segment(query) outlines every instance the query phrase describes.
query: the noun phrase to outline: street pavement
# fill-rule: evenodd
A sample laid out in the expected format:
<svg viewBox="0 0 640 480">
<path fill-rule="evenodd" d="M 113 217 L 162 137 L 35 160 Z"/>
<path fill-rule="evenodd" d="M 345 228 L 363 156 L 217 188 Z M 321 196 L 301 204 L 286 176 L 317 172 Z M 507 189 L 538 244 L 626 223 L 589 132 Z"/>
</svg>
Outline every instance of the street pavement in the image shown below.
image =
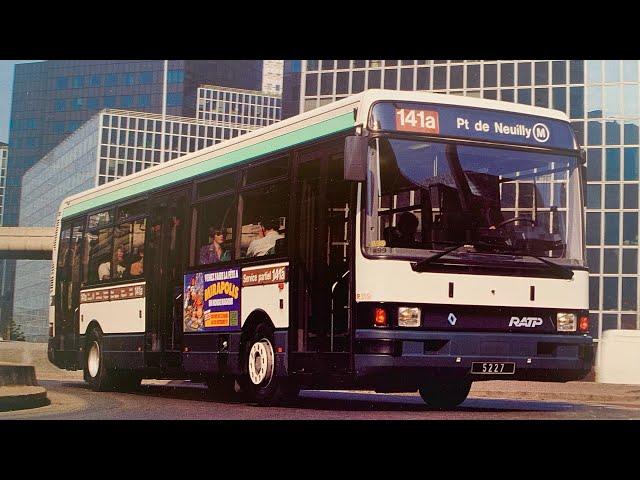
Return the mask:
<svg viewBox="0 0 640 480">
<path fill-rule="evenodd" d="M 238 401 L 220 401 L 201 384 L 185 381 L 145 380 L 140 390 L 130 393 L 92 392 L 83 381 L 81 372 L 68 372 L 51 365 L 46 358 L 46 345 L 17 342 L 0 342 L 0 361 L 29 362 L 35 365 L 39 384 L 47 389 L 50 405 L 28 410 L 0 413 L 0 419 L 251 419 L 486 419 L 640 419 L 640 385 L 616 385 L 587 382 L 554 383 L 550 382 L 484 381 L 474 383 L 468 399 L 457 409 L 447 412 L 429 410 L 417 393 L 384 394 L 362 391 L 355 392 L 335 391 L 303 391 L 298 401 L 287 407 L 262 407 Z"/>
<path fill-rule="evenodd" d="M 224 420 L 617 420 L 640 419 L 640 408 L 636 406 L 617 406 L 598 403 L 556 400 L 549 401 L 478 397 L 473 394 L 458 408 L 448 411 L 429 410 L 418 394 L 378 394 L 371 392 L 322 391 L 303 391 L 299 399 L 287 406 L 262 407 L 237 400 L 223 401 L 217 398 L 202 385 L 183 381 L 145 381 L 139 390 L 131 393 L 93 392 L 82 381 L 65 381 L 45 380 L 40 383 L 47 389 L 51 405 L 34 409 L 0 413 L 0 420 L 38 419 L 49 420 Z"/>
</svg>

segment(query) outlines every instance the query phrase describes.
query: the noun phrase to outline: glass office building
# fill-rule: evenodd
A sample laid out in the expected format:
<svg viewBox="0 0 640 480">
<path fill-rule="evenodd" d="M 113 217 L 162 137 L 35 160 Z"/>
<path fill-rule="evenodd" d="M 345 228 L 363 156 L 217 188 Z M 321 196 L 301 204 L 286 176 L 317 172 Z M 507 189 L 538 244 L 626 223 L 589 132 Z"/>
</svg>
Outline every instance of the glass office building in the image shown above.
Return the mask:
<svg viewBox="0 0 640 480">
<path fill-rule="evenodd" d="M 2 226 L 2 212 L 4 200 L 4 192 L 6 176 L 6 169 L 8 154 L 8 144 L 0 141 L 0 226 Z M 0 259 L 0 337 L 8 337 L 9 330 L 7 325 L 2 322 L 2 317 L 1 310 L 6 303 L 7 302 L 2 300 L 5 298 L 9 291 L 5 292 L 5 283 L 3 279 L 6 269 L 6 260 Z"/>
<path fill-rule="evenodd" d="M 4 210 L 4 224 L 8 226 L 18 225 L 22 177 L 27 170 L 101 109 L 112 108 L 157 113 L 162 112 L 165 71 L 165 60 L 52 60 L 42 62 L 24 63 L 15 65 L 9 138 L 12 153 L 7 168 Z M 263 81 L 263 60 L 168 60 L 166 72 L 166 114 L 195 118 L 197 89 L 200 84 L 210 84 L 247 89 L 260 89 Z M 7 322 L 11 314 L 11 295 L 15 270 L 15 260 L 6 261 L 6 270 L 0 265 L 0 279 L 4 278 L 1 288 L 8 293 L 9 299 L 0 303 L 1 321 Z"/>
<path fill-rule="evenodd" d="M 161 114 L 163 101 L 164 60 L 132 61 L 55 60 L 51 61 L 19 64 L 15 66 L 9 143 L 12 147 L 11 161 L 8 166 L 7 181 L 6 225 L 17 225 L 20 179 L 24 172 L 93 115 L 103 108 L 115 108 Z M 194 118 L 198 86 L 205 83 L 237 88 L 260 89 L 262 84 L 262 60 L 191 61 L 173 60 L 168 62 L 166 114 Z"/>
<path fill-rule="evenodd" d="M 287 118 L 370 88 L 409 90 L 422 90 L 500 100 L 561 110 L 569 116 L 578 139 L 587 151 L 586 231 L 587 257 L 590 270 L 590 303 L 592 330 L 596 339 L 607 329 L 640 329 L 638 313 L 638 278 L 639 182 L 640 66 L 637 60 L 340 60 L 286 60 L 284 68 L 283 117 Z"/>
<path fill-rule="evenodd" d="M 270 125 L 281 119 L 281 95 L 258 91 L 235 89 L 208 85 L 204 85 L 198 88 L 197 113 L 197 119 L 209 122 L 213 122 L 219 125 L 247 125 L 255 128 Z"/>
<path fill-rule="evenodd" d="M 3 225 L 2 219 L 3 217 L 4 191 L 5 187 L 6 173 L 8 154 L 8 144 L 0 141 L 0 226 Z"/>
<path fill-rule="evenodd" d="M 161 163 L 163 158 L 168 161 L 188 153 L 199 150 L 255 129 L 251 126 L 222 126 L 189 118 L 167 115 L 164 124 L 164 136 L 162 132 L 163 119 L 161 115 L 111 109 L 106 109 L 95 115 L 69 136 L 24 174 L 19 224 L 28 227 L 52 227 L 55 223 L 57 211 L 63 199 L 71 195 L 117 179 Z M 13 319 L 20 326 L 28 341 L 46 341 L 48 333 L 48 315 L 51 262 L 39 260 L 18 260 L 15 279 L 15 291 L 13 299 Z"/>
</svg>

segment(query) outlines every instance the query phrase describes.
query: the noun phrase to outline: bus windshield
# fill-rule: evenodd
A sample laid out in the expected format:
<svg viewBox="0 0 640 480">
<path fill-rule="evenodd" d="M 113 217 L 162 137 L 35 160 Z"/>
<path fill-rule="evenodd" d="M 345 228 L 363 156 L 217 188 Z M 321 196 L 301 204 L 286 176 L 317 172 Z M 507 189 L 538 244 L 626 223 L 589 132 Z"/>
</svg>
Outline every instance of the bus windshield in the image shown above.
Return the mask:
<svg viewBox="0 0 640 480">
<path fill-rule="evenodd" d="M 579 195 L 578 160 L 576 156 L 508 148 L 381 137 L 371 141 L 369 155 L 371 167 L 369 187 L 366 243 L 367 253 L 421 258 L 456 245 L 473 244 L 473 250 L 457 251 L 451 255 L 483 255 L 510 255 L 515 262 L 518 255 L 532 255 L 553 258 L 576 264 L 582 264 L 582 249 L 569 237 L 581 231 L 581 206 L 571 195 Z"/>
</svg>

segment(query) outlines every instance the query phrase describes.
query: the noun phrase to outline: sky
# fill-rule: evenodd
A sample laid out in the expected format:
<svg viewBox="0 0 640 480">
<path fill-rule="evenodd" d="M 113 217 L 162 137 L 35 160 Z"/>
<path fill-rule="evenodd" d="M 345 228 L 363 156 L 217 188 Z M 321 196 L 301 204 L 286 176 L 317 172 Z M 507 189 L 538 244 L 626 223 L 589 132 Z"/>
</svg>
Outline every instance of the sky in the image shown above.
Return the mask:
<svg viewBox="0 0 640 480">
<path fill-rule="evenodd" d="M 9 124 L 11 108 L 11 98 L 13 82 L 14 68 L 15 64 L 20 63 L 33 62 L 38 60 L 0 60 L 0 142 L 8 143 L 9 135 Z"/>
</svg>

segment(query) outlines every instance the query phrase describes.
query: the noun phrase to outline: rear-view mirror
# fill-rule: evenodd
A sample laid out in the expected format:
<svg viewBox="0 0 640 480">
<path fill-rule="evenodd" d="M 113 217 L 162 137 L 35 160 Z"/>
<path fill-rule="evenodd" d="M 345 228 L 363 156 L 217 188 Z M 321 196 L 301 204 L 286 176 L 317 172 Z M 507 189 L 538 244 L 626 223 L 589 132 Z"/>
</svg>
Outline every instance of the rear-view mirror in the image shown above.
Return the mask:
<svg viewBox="0 0 640 480">
<path fill-rule="evenodd" d="M 366 180 L 367 166 L 367 137 L 357 136 L 347 136 L 345 140 L 344 169 L 344 179 L 350 181 L 364 182 Z"/>
</svg>

